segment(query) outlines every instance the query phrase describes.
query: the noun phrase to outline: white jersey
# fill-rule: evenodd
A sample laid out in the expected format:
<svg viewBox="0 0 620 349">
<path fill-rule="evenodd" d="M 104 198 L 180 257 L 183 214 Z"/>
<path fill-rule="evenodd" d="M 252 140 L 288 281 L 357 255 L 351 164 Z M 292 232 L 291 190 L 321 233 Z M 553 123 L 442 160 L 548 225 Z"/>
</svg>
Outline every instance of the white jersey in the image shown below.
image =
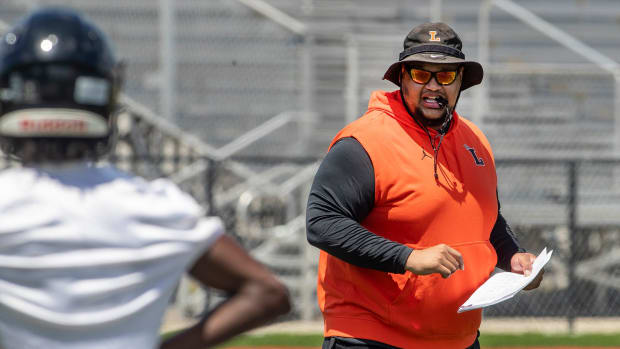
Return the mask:
<svg viewBox="0 0 620 349">
<path fill-rule="evenodd" d="M 182 274 L 224 232 L 219 218 L 204 218 L 202 209 L 193 199 L 167 180 L 146 181 L 108 166 L 76 164 L 57 168 L 14 168 L 0 172 L 0 347 L 4 349 L 55 348 L 74 349 L 154 348 L 158 346 L 161 321 L 171 296 Z"/>
</svg>

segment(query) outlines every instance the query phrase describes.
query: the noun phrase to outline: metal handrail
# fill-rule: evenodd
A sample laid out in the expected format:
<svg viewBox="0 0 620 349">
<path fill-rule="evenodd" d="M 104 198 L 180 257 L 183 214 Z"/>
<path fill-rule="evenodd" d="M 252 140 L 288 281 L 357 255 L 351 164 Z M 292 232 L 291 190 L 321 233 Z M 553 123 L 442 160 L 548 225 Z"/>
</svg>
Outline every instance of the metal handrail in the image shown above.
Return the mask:
<svg viewBox="0 0 620 349">
<path fill-rule="evenodd" d="M 193 149 L 201 156 L 213 159 L 217 159 L 217 150 L 197 137 L 187 133 L 171 122 L 157 115 L 149 108 L 125 94 L 122 94 L 119 99 L 120 103 L 127 106 L 129 111 L 134 113 L 140 115 L 140 118 L 157 127 L 161 132 L 178 140 L 180 143 Z"/>
<path fill-rule="evenodd" d="M 195 137 L 185 133 L 177 127 L 164 119 L 158 117 L 143 106 L 140 110 L 140 115 L 147 115 L 146 119 L 165 131 L 170 135 L 182 141 L 188 141 L 193 146 L 198 149 L 202 156 L 206 157 L 210 160 L 221 161 L 229 159 L 236 153 L 244 149 L 274 131 L 282 127 L 288 123 L 298 118 L 298 113 L 294 112 L 283 112 L 273 117 L 262 124 L 240 136 L 222 147 L 216 149 L 203 142 Z M 170 176 L 171 180 L 178 184 L 184 182 L 201 174 L 208 169 L 208 161 L 204 159 L 200 159 Z M 242 177 L 249 178 L 262 175 L 241 164 L 238 163 L 227 167 L 231 170 Z M 138 103 L 125 96 L 124 101 L 132 100 L 131 108 L 135 110 L 136 107 L 141 107 Z M 146 112 L 151 114 L 142 114 L 142 112 Z"/>
<path fill-rule="evenodd" d="M 240 3 L 248 7 L 266 17 L 285 28 L 299 35 L 305 35 L 308 31 L 307 25 L 262 0 L 236 0 Z"/>
<path fill-rule="evenodd" d="M 561 44 L 581 56 L 613 74 L 620 68 L 620 66 L 617 62 L 584 43 L 578 39 L 541 18 L 532 12 L 510 0 L 493 0 L 490 4 L 496 6 L 537 30 L 544 35 Z"/>
<path fill-rule="evenodd" d="M 551 24 L 532 12 L 510 0 L 483 0 L 480 6 L 479 15 L 479 51 L 478 49 L 480 63 L 484 66 L 489 66 L 489 36 L 490 10 L 492 6 L 496 6 L 543 34 L 603 69 L 611 73 L 615 81 L 615 101 L 614 112 L 615 128 L 614 149 L 616 153 L 620 151 L 620 64 L 611 58 L 594 49 L 568 33 Z M 486 109 L 488 98 L 488 92 L 486 87 L 482 86 L 477 95 L 477 109 L 475 113 L 475 119 L 481 126 L 482 116 Z"/>
<path fill-rule="evenodd" d="M 283 112 L 266 121 L 262 124 L 238 137 L 236 139 L 216 150 L 216 154 L 219 160 L 225 160 L 241 150 L 246 148 L 253 143 L 269 134 L 279 128 L 294 120 L 296 116 L 294 112 Z"/>
<path fill-rule="evenodd" d="M 537 73 L 551 75 L 581 75 L 602 77 L 609 76 L 609 72 L 598 69 L 593 69 L 594 65 L 590 63 L 582 63 L 578 64 L 568 63 L 562 63 L 558 64 L 550 63 L 511 63 L 502 63 L 501 66 L 497 65 L 491 65 L 485 68 L 485 72 L 490 72 L 493 74 L 530 74 Z"/>
</svg>

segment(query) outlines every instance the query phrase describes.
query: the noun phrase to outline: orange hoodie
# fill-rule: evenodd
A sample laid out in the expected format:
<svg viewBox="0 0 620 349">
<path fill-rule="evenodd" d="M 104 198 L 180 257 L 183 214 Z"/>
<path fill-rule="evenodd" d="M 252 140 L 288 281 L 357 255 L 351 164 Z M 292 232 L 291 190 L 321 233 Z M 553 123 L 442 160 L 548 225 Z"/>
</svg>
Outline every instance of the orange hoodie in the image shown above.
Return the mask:
<svg viewBox="0 0 620 349">
<path fill-rule="evenodd" d="M 490 233 L 497 218 L 496 173 L 490 145 L 481 131 L 473 124 L 454 113 L 451 128 L 444 137 L 438 156 L 438 181 L 435 180 L 433 168 L 433 150 L 427 135 L 415 122 L 403 107 L 399 91 L 390 92 L 374 91 L 366 114 L 340 131 L 332 142 L 344 137 L 353 137 L 361 143 L 372 161 L 375 177 L 375 206 L 361 224 L 373 233 L 417 249 L 444 243 L 456 249 L 463 255 L 465 270 L 456 272 L 445 280 L 438 274 L 421 276 L 410 273 L 394 274 L 357 267 L 321 251 L 319 262 L 317 299 L 324 316 L 326 337 L 337 336 L 370 339 L 403 348 L 425 348 L 446 349 L 465 348 L 474 342 L 481 320 L 481 309 L 458 314 L 457 309 L 490 275 L 497 261 L 496 253 L 489 241 Z M 437 133 L 430 130 L 432 137 Z"/>
</svg>

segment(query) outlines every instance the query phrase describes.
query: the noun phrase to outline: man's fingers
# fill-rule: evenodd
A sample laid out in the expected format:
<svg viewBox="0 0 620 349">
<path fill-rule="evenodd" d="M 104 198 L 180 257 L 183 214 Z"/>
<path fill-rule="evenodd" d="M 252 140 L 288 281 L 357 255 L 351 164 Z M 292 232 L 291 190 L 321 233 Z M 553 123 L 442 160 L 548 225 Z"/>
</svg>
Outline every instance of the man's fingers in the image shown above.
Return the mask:
<svg viewBox="0 0 620 349">
<path fill-rule="evenodd" d="M 464 264 L 462 254 L 457 250 L 449 246 L 447 246 L 447 250 L 453 258 L 455 258 L 458 265 L 458 269 L 464 270 Z"/>
<path fill-rule="evenodd" d="M 527 267 L 522 265 L 522 268 L 524 276 L 526 276 L 526 277 L 530 275 L 532 270 L 531 269 L 531 265 L 529 269 Z"/>
<path fill-rule="evenodd" d="M 526 255 L 519 259 L 519 263 L 522 267 L 523 273 L 525 276 L 529 276 L 531 274 L 533 266 L 533 261 L 534 263 L 535 258 L 532 257 L 534 256 Z"/>
<path fill-rule="evenodd" d="M 452 255 L 446 252 L 440 262 L 439 271 L 445 279 L 450 276 L 450 275 L 458 270 L 462 269 L 461 263 Z"/>
<path fill-rule="evenodd" d="M 516 273 L 520 273 L 523 271 L 523 267 L 521 263 L 520 259 L 517 255 L 516 259 L 514 256 L 511 260 L 511 271 Z"/>
<path fill-rule="evenodd" d="M 448 270 L 450 274 L 451 274 L 457 271 L 459 268 L 458 264 L 450 261 L 446 259 L 442 264 L 442 266 Z"/>
<path fill-rule="evenodd" d="M 457 270 L 457 269 L 461 269 L 461 263 L 458 261 L 456 257 L 455 257 L 448 252 L 444 254 L 445 261 L 444 265 L 449 266 L 452 271 L 453 272 Z"/>
<path fill-rule="evenodd" d="M 460 269 L 463 269 L 463 259 L 461 254 L 456 250 L 444 244 L 439 244 L 426 249 L 421 249 L 415 250 L 408 256 L 406 269 L 413 272 L 414 274 L 423 275 L 438 273 L 442 275 L 442 277 L 447 278 L 453 273 Z"/>
<path fill-rule="evenodd" d="M 448 267 L 442 265 L 442 266 L 439 267 L 439 272 L 443 278 L 448 278 L 452 273 L 449 268 L 446 268 Z"/>
<path fill-rule="evenodd" d="M 511 271 L 516 273 L 520 273 L 526 276 L 530 276 L 533 266 L 533 261 L 537 258 L 533 255 L 528 253 L 517 253 L 513 258 L 511 262 Z"/>
</svg>

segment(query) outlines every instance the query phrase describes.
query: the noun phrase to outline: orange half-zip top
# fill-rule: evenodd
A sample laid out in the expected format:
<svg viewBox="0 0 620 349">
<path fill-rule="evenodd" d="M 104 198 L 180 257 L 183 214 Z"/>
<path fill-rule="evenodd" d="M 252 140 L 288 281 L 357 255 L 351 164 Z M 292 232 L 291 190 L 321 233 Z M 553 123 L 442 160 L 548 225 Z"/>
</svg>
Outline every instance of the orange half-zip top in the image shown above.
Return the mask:
<svg viewBox="0 0 620 349">
<path fill-rule="evenodd" d="M 497 257 L 488 239 L 497 217 L 496 180 L 494 162 L 490 146 L 481 131 L 471 123 L 454 112 L 449 131 L 443 138 L 440 158 L 429 142 L 427 134 L 406 111 L 398 91 L 390 92 L 374 91 L 366 114 L 347 126 L 337 134 L 332 143 L 344 137 L 355 137 L 364 148 L 372 161 L 375 178 L 375 195 L 373 208 L 361 224 L 373 233 L 416 249 L 420 249 L 444 243 L 456 249 L 463 255 L 465 268 L 444 279 L 439 275 L 392 274 L 354 266 L 322 251 L 319 262 L 318 297 L 320 307 L 324 315 L 326 336 L 340 336 L 370 339 L 402 348 L 431 348 L 444 349 L 465 348 L 474 342 L 481 319 L 481 310 L 476 310 L 458 314 L 457 309 L 489 276 L 495 266 Z M 429 134 L 434 137 L 438 132 L 430 128 Z M 437 178 L 430 175 L 436 165 Z"/>
<path fill-rule="evenodd" d="M 434 176 L 436 180 L 438 180 L 437 167 L 437 159 L 443 138 L 450 128 L 453 115 L 451 108 L 446 104 L 445 109 L 446 116 L 444 121 L 437 132 L 437 133 L 433 138 L 431 135 L 428 128 L 419 120 L 416 117 L 409 109 L 404 99 L 402 92 L 401 91 L 400 95 L 402 103 L 405 109 L 419 127 L 423 129 L 427 135 L 432 148 L 434 152 L 433 164 Z M 438 140 L 437 145 L 435 145 L 437 138 Z M 424 149 L 423 152 L 424 155 Z"/>
</svg>

